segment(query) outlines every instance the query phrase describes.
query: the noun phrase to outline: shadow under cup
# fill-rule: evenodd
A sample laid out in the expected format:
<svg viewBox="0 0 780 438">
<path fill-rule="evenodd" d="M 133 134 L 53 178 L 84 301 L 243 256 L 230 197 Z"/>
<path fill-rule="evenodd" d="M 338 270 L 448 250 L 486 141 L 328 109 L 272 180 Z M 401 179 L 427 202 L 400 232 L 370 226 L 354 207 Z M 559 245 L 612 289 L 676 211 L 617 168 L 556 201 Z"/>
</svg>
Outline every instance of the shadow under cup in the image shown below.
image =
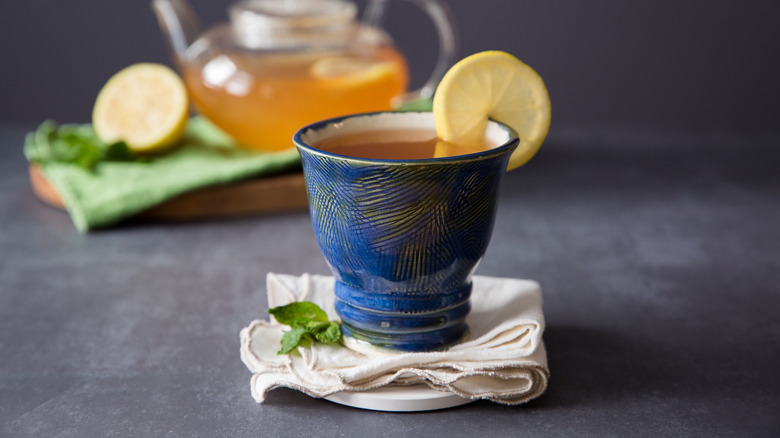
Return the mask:
<svg viewBox="0 0 780 438">
<path fill-rule="evenodd" d="M 496 147 L 483 152 L 452 157 L 408 160 L 385 160 L 354 158 L 318 150 L 314 147 L 324 139 L 350 133 L 393 130 L 435 129 L 432 113 L 384 112 L 349 116 L 322 121 L 302 128 L 293 139 L 301 156 L 314 232 L 321 250 L 335 277 L 335 308 L 342 321 L 342 332 L 349 338 L 392 350 L 423 351 L 442 349 L 463 339 L 467 332 L 466 317 L 470 310 L 471 276 L 484 254 L 492 234 L 499 188 L 509 157 L 518 144 L 517 136 L 509 127 L 491 121 L 485 136 Z"/>
</svg>

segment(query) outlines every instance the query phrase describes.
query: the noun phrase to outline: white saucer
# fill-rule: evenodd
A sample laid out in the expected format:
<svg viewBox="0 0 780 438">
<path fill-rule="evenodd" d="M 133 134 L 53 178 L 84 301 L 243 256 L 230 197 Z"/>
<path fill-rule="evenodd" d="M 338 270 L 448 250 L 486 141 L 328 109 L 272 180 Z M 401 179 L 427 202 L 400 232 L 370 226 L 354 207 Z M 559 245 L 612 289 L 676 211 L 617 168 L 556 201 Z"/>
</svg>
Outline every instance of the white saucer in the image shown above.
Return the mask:
<svg viewBox="0 0 780 438">
<path fill-rule="evenodd" d="M 447 392 L 437 391 L 423 384 L 409 386 L 397 386 L 383 387 L 361 392 L 340 392 L 323 398 L 335 403 L 357 408 L 379 411 L 398 412 L 405 412 L 426 411 L 442 409 L 463 405 L 475 401 Z"/>
</svg>

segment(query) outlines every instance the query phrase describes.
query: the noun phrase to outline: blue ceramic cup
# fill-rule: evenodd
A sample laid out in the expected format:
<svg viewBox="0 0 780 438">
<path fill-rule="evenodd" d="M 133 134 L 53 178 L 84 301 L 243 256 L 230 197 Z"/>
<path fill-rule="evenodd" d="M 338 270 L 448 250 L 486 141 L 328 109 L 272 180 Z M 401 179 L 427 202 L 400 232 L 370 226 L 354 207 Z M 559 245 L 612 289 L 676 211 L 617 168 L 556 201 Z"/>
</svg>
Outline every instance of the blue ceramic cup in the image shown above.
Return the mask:
<svg viewBox="0 0 780 438">
<path fill-rule="evenodd" d="M 301 156 L 314 232 L 320 248 L 335 277 L 335 308 L 342 321 L 342 330 L 347 339 L 393 350 L 422 351 L 442 349 L 459 341 L 467 334 L 466 317 L 470 310 L 471 276 L 485 252 L 491 236 L 497 204 L 498 191 L 509 157 L 519 142 L 515 132 L 501 123 L 490 122 L 485 137 L 495 147 L 483 152 L 452 157 L 405 160 L 363 159 L 317 150 L 317 144 L 328 138 L 359 132 L 425 129 L 436 132 L 432 113 L 402 112 L 383 112 L 347 116 L 323 121 L 304 127 L 295 134 L 294 141 Z"/>
</svg>

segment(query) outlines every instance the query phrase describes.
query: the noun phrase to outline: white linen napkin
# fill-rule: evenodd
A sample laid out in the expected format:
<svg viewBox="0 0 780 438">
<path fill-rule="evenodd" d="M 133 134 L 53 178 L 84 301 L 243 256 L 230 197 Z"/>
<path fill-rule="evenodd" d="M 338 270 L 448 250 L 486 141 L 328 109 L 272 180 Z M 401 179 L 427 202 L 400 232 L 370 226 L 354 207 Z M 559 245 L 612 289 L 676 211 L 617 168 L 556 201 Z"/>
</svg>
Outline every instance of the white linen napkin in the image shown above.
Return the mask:
<svg viewBox="0 0 780 438">
<path fill-rule="evenodd" d="M 255 320 L 241 331 L 241 359 L 253 374 L 251 381 L 252 395 L 257 402 L 263 402 L 269 390 L 279 387 L 288 387 L 319 398 L 343 391 L 364 391 L 388 385 L 410 385 L 423 383 L 436 390 L 451 392 L 468 399 L 485 399 L 509 405 L 524 403 L 543 394 L 549 378 L 546 354 L 542 338 L 545 324 L 542 308 L 542 295 L 538 283 L 530 280 L 473 276 L 472 309 L 467 319 L 470 331 L 470 339 L 444 351 L 430 352 L 396 353 L 348 342 L 343 345 L 328 345 L 314 342 L 310 348 L 298 347 L 298 354 L 277 355 L 282 334 L 289 327 L 278 324 L 271 316 L 268 320 Z M 284 305 L 294 301 L 312 301 L 325 310 L 330 319 L 337 319 L 334 307 L 333 277 L 306 274 L 298 276 L 269 273 L 267 277 L 268 308 Z"/>
</svg>

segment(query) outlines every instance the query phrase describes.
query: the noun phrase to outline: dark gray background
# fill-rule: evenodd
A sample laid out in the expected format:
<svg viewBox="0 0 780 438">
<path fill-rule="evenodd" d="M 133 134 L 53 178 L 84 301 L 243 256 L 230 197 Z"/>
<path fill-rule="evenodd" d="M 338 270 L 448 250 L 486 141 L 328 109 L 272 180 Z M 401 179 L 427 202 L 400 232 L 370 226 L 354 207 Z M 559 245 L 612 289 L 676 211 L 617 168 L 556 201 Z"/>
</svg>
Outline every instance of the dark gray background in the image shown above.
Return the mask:
<svg viewBox="0 0 780 438">
<path fill-rule="evenodd" d="M 721 0 L 592 1 L 578 0 L 453 0 L 449 3 L 460 27 L 461 56 L 492 48 L 511 52 L 535 68 L 547 82 L 553 105 L 553 124 L 616 122 L 773 127 L 779 119 L 780 89 L 777 82 L 780 63 L 780 3 L 774 0 L 725 1 Z M 97 92 L 110 75 L 129 64 L 143 61 L 170 62 L 148 0 L 26 0 L 6 3 L 0 16 L 0 120 L 36 122 L 50 117 L 62 122 L 87 122 Z M 399 1 L 389 8 L 386 25 L 410 58 L 414 85 L 422 82 L 431 66 L 436 39 L 429 23 L 409 2 Z M 226 20 L 227 0 L 191 0 L 206 25 Z"/>
</svg>

